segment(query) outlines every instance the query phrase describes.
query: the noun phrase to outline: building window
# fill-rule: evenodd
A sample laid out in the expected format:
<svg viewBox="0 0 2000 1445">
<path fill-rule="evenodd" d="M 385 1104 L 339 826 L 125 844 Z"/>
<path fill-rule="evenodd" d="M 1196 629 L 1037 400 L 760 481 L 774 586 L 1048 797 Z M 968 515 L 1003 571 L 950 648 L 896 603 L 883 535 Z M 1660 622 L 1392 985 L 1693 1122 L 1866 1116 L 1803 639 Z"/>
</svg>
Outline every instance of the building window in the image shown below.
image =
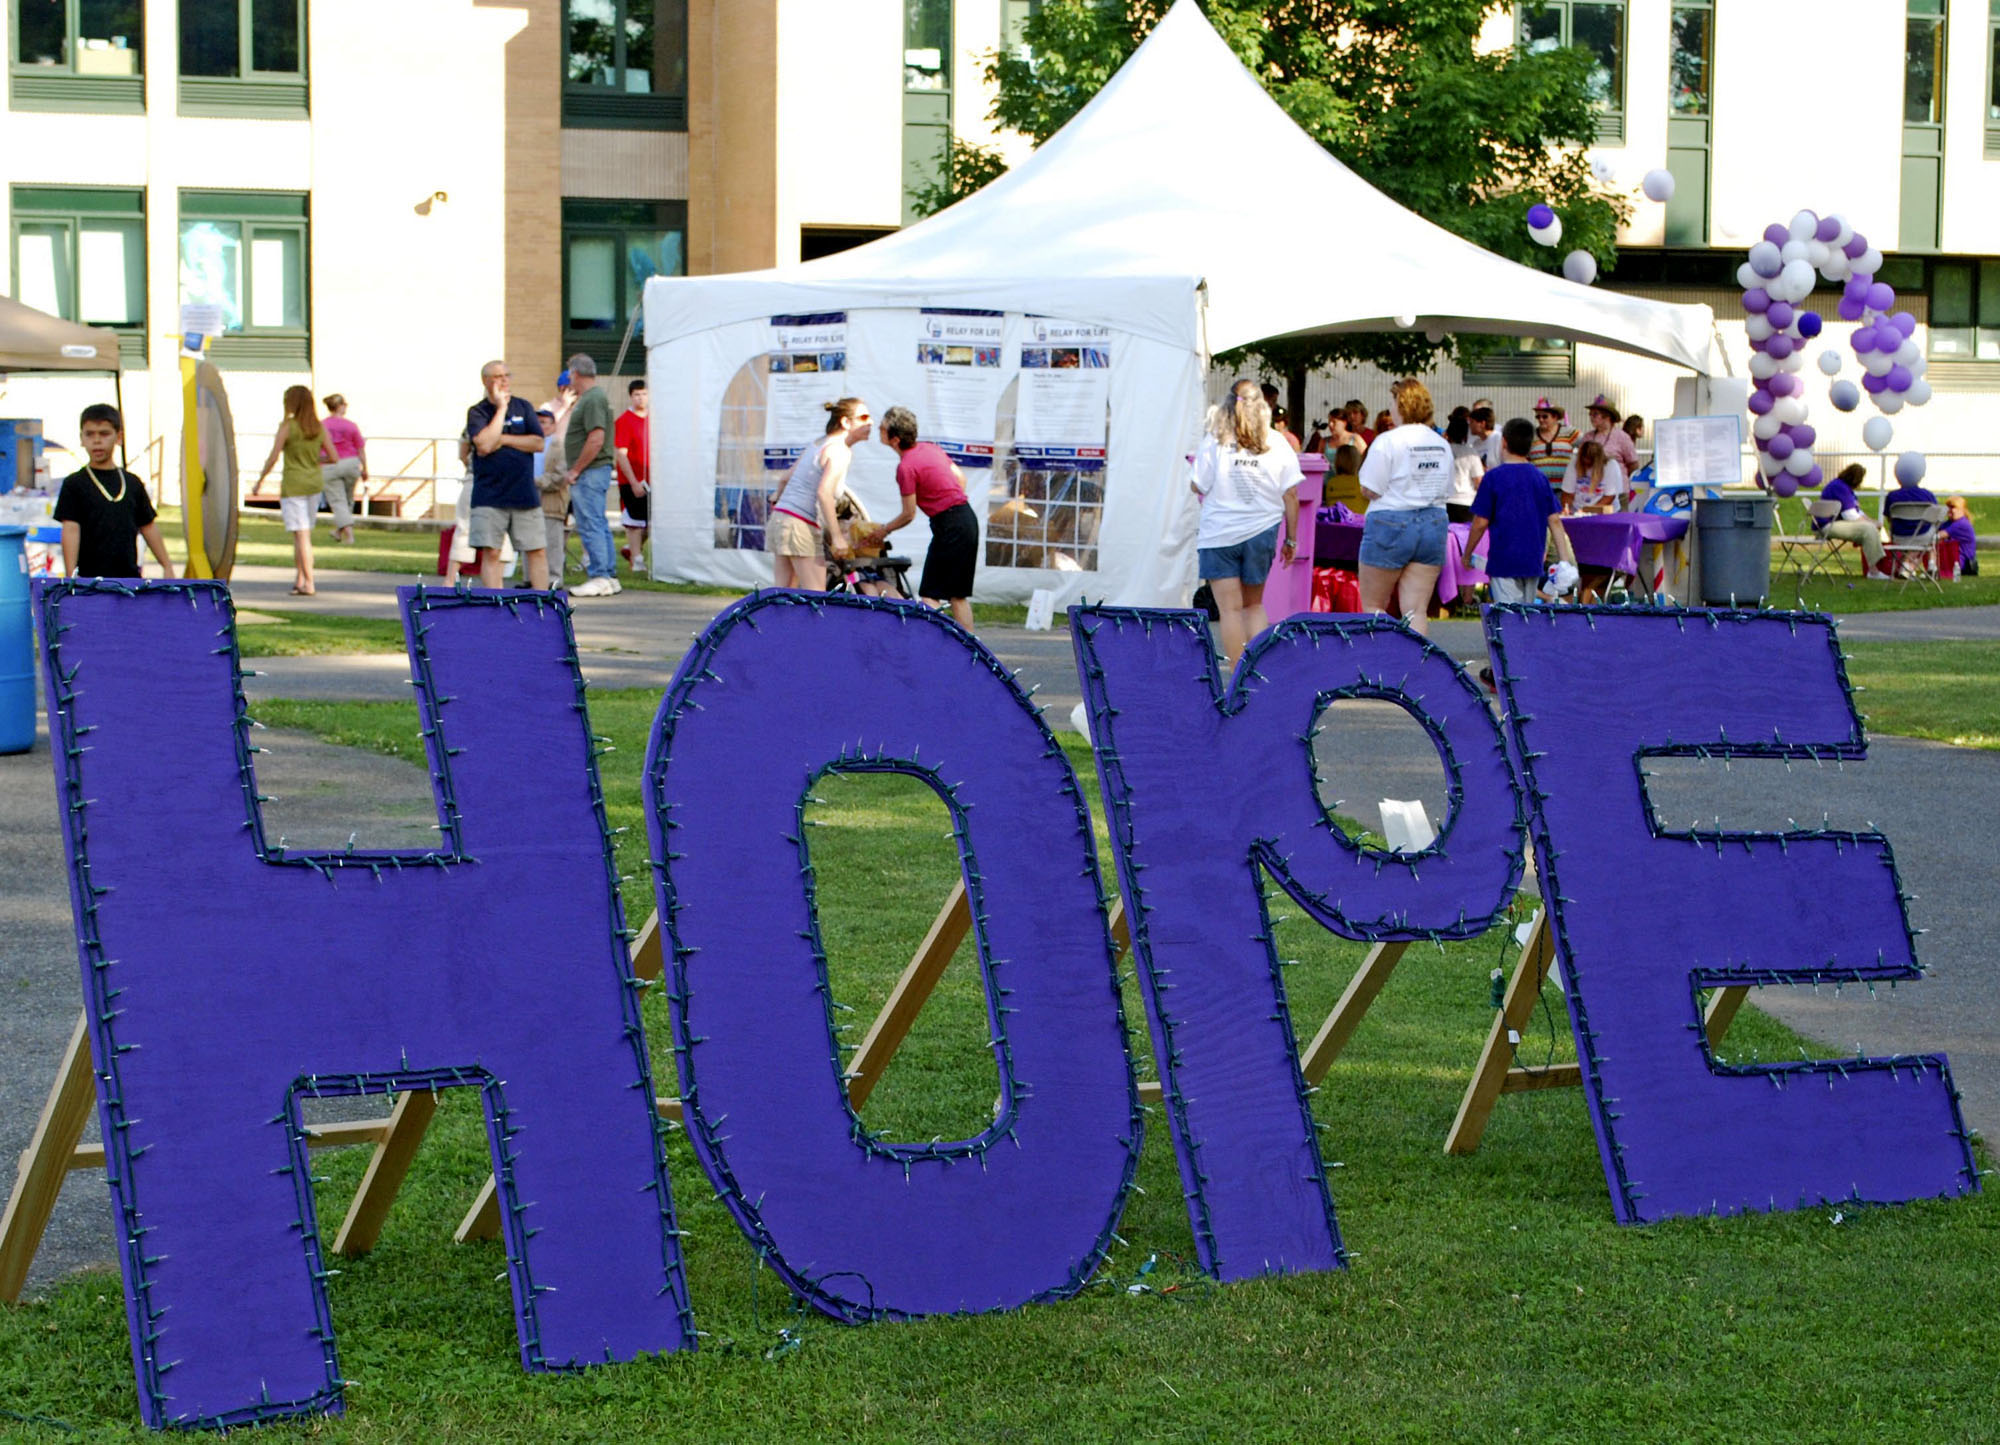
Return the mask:
<svg viewBox="0 0 2000 1445">
<path fill-rule="evenodd" d="M 1670 18 L 1670 108 L 1674 115 L 1705 117 L 1710 114 L 1714 16 L 1711 3 L 1689 3 L 1675 5 Z"/>
<path fill-rule="evenodd" d="M 645 282 L 655 275 L 685 275 L 686 204 L 679 201 L 612 201 L 564 199 L 563 254 L 564 354 L 588 353 L 607 373 L 625 348 L 625 370 L 633 375 L 643 372 L 644 350 L 643 326 L 634 330 L 629 348 L 625 344 L 627 329 L 640 312 Z"/>
<path fill-rule="evenodd" d="M 1940 361 L 2000 362 L 2000 260 L 1951 260 L 1931 261 L 1929 283 L 1929 356 Z"/>
<path fill-rule="evenodd" d="M 1943 125 L 1945 65 L 1945 0 L 1910 0 L 1906 26 L 1905 124 Z"/>
<path fill-rule="evenodd" d="M 688 64 L 687 0 L 565 0 L 563 124 L 583 128 L 685 130 Z"/>
<path fill-rule="evenodd" d="M 18 0 L 9 7 L 13 20 L 11 43 L 11 104 L 14 109 L 143 113 L 143 21 L 141 0 Z"/>
<path fill-rule="evenodd" d="M 903 223 L 918 219 L 913 196 L 943 179 L 951 135 L 953 20 L 951 0 L 903 0 L 904 20 L 903 66 L 905 78 L 903 153 L 904 167 Z"/>
<path fill-rule="evenodd" d="M 146 291 L 144 193 L 138 190 L 15 187 L 12 192 L 12 271 L 17 301 L 66 320 L 118 330 L 123 357 L 144 362 L 146 333 Z"/>
<path fill-rule="evenodd" d="M 1590 80 L 1591 96 L 1600 110 L 1597 143 L 1622 143 L 1624 136 L 1625 94 L 1626 6 L 1623 0 L 1547 0 L 1543 3 L 1522 6 L 1518 15 L 1518 43 L 1535 55 L 1570 45 L 1587 51 L 1594 59 Z"/>
<path fill-rule="evenodd" d="M 182 114 L 274 118 L 306 118 L 308 99 L 305 44 L 307 0 L 182 0 L 179 9 L 180 68 L 179 107 Z"/>
<path fill-rule="evenodd" d="M 1906 27 L 1905 106 L 1901 163 L 1901 189 L 1898 246 L 1903 250 L 1927 251 L 1939 249 L 1941 233 L 1942 184 L 1945 140 L 1944 117 L 1946 83 L 1946 0 L 1908 0 Z"/>
<path fill-rule="evenodd" d="M 1709 237 L 1709 202 L 1712 145 L 1711 118 L 1714 0 L 1678 0 L 1670 12 L 1669 99 L 1667 168 L 1677 182 L 1674 194 L 1665 205 L 1664 238 L 1668 246 L 1707 246 Z"/>
<path fill-rule="evenodd" d="M 1573 384 L 1575 380 L 1575 357 L 1573 344 L 1564 339 L 1524 338 L 1496 338 L 1496 348 L 1465 362 L 1462 375 L 1466 386 L 1520 386 Z"/>
<path fill-rule="evenodd" d="M 1002 43 L 1005 48 L 1025 54 L 1027 47 L 1023 35 L 1023 31 L 1027 23 L 1041 8 L 1041 0 L 1002 0 Z"/>
<path fill-rule="evenodd" d="M 182 307 L 214 307 L 219 321 L 213 353 L 217 363 L 255 370 L 310 370 L 309 244 L 308 202 L 304 194 L 269 192 L 183 192 L 180 199 L 179 290 Z"/>
<path fill-rule="evenodd" d="M 1989 31 L 1987 39 L 1987 113 L 1985 125 L 1985 151 L 1988 158 L 2000 158 L 2000 0 L 1989 0 Z"/>
</svg>

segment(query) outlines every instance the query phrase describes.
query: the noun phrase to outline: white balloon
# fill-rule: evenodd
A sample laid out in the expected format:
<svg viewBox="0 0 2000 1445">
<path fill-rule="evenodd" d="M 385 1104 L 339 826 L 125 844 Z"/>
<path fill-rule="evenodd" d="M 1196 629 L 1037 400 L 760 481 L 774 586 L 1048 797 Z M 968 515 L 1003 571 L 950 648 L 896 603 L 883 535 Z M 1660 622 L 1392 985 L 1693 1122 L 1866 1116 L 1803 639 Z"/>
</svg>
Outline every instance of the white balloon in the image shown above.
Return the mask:
<svg viewBox="0 0 2000 1445">
<path fill-rule="evenodd" d="M 1808 255 L 1807 243 L 1803 240 L 1793 239 L 1783 244 L 1780 250 L 1782 260 L 1787 263 L 1797 260 L 1807 259 Z"/>
<path fill-rule="evenodd" d="M 1885 390 L 1876 394 L 1875 399 L 1878 410 L 1888 415 L 1895 415 L 1903 409 L 1905 402 L 1903 395 Z"/>
<path fill-rule="evenodd" d="M 1896 363 L 1893 356 L 1879 352 L 1869 352 L 1861 355 L 1859 359 L 1864 370 L 1875 376 L 1885 376 Z"/>
<path fill-rule="evenodd" d="M 1827 281 L 1835 283 L 1843 282 L 1852 274 L 1851 263 L 1844 253 L 1832 249 L 1827 260 L 1821 268 L 1822 275 Z"/>
<path fill-rule="evenodd" d="M 1803 423 L 1807 416 L 1807 408 L 1804 401 L 1797 397 L 1786 397 L 1775 401 L 1770 415 L 1776 417 L 1781 424 L 1796 425 Z"/>
<path fill-rule="evenodd" d="M 1794 299 L 1802 299 L 1812 291 L 1818 278 L 1813 267 L 1802 259 L 1786 262 L 1781 276 L 1796 294 Z"/>
<path fill-rule="evenodd" d="M 1393 318 L 1398 327 L 1406 329 L 1413 327 L 1416 319 L 1414 315 L 1409 313 L 1400 313 Z"/>
<path fill-rule="evenodd" d="M 1769 440 L 1777 434 L 1784 424 L 1777 415 L 1774 408 L 1772 412 L 1756 418 L 1752 425 L 1753 435 L 1762 440 Z"/>
<path fill-rule="evenodd" d="M 1654 169 L 1646 173 L 1642 181 L 1642 190 L 1650 200 L 1663 203 L 1671 199 L 1675 191 L 1676 184 L 1673 175 L 1664 169 Z"/>
<path fill-rule="evenodd" d="M 1614 182 L 1616 174 L 1615 166 L 1607 159 L 1601 157 L 1594 160 L 1591 167 L 1594 178 L 1603 184 L 1609 185 Z"/>
<path fill-rule="evenodd" d="M 1894 466 L 1894 474 L 1898 480 L 1912 486 L 1922 481 L 1927 472 L 1927 459 L 1924 453 L 1914 451 L 1905 451 L 1899 454 Z"/>
<path fill-rule="evenodd" d="M 1425 333 L 1426 340 L 1434 344 L 1442 343 L 1446 332 L 1436 328 L 1428 328 Z"/>
<path fill-rule="evenodd" d="M 1746 291 L 1762 286 L 1764 280 L 1750 263 L 1745 262 L 1737 269 L 1736 278 L 1740 288 Z"/>
<path fill-rule="evenodd" d="M 1778 370 L 1787 373 L 1797 373 L 1803 369 L 1804 357 L 1802 352 L 1794 350 L 1790 355 L 1777 363 Z"/>
<path fill-rule="evenodd" d="M 1769 277 L 1776 276 L 1781 269 L 1783 264 L 1778 248 L 1769 241 L 1759 241 L 1750 248 L 1748 254 L 1749 263 L 1760 276 Z"/>
<path fill-rule="evenodd" d="M 1906 364 L 1913 376 L 1921 376 L 1925 374 L 1928 368 L 1928 363 L 1926 358 L 1920 355 L 1915 360 Z"/>
<path fill-rule="evenodd" d="M 1829 389 L 1830 399 L 1837 410 L 1844 412 L 1852 412 L 1859 404 L 1862 393 L 1860 387 L 1851 380 L 1838 380 Z"/>
<path fill-rule="evenodd" d="M 1893 425 L 1884 417 L 1870 417 L 1863 426 L 1863 439 L 1867 446 L 1875 452 L 1883 451 L 1893 438 Z"/>
<path fill-rule="evenodd" d="M 1883 263 L 1883 254 L 1879 248 L 1871 246 L 1859 258 L 1853 258 L 1853 267 L 1857 273 L 1871 275 L 1878 273 Z"/>
<path fill-rule="evenodd" d="M 1745 326 L 1748 338 L 1753 342 L 1767 340 L 1775 333 L 1775 329 L 1766 317 L 1752 312 L 1746 316 Z"/>
<path fill-rule="evenodd" d="M 1753 377 L 1760 379 L 1768 378 L 1776 373 L 1778 369 L 1776 360 L 1763 352 L 1754 352 L 1749 359 L 1748 369 Z"/>
<path fill-rule="evenodd" d="M 1573 250 L 1564 257 L 1562 269 L 1565 278 L 1577 284 L 1589 285 L 1597 278 L 1598 266 L 1595 257 L 1585 250 Z"/>
<path fill-rule="evenodd" d="M 1843 362 L 1841 354 L 1829 346 L 1818 354 L 1818 365 L 1823 374 L 1830 376 L 1836 376 L 1842 368 Z"/>
<path fill-rule="evenodd" d="M 1801 242 L 1811 239 L 1816 233 L 1818 225 L 1818 216 L 1810 210 L 1800 210 L 1792 219 L 1789 225 L 1789 234 L 1793 240 Z"/>
<path fill-rule="evenodd" d="M 1932 384 L 1922 379 L 1915 379 L 1904 395 L 1905 401 L 1912 406 L 1923 406 L 1932 398 Z"/>
<path fill-rule="evenodd" d="M 1830 244 L 1837 250 L 1844 247 L 1852 240 L 1853 232 L 1851 224 L 1843 217 L 1837 214 L 1831 217 L 1837 224 L 1839 228 L 1837 233 Z"/>
<path fill-rule="evenodd" d="M 1804 476 L 1814 465 L 1811 449 L 1799 448 L 1794 450 L 1784 463 L 1785 470 L 1796 476 Z"/>
<path fill-rule="evenodd" d="M 1922 359 L 1922 352 L 1914 340 L 1910 339 L 1903 342 L 1894 355 L 1895 363 L 1909 368 L 1913 363 Z"/>
<path fill-rule="evenodd" d="M 1806 243 L 1806 259 L 1817 269 L 1822 269 L 1830 258 L 1830 251 L 1826 244 L 1815 239 Z"/>
<path fill-rule="evenodd" d="M 1562 234 L 1562 225 L 1560 217 L 1555 217 L 1547 227 L 1539 228 L 1529 227 L 1529 233 L 1532 240 L 1546 247 L 1552 247 L 1560 241 Z"/>
</svg>

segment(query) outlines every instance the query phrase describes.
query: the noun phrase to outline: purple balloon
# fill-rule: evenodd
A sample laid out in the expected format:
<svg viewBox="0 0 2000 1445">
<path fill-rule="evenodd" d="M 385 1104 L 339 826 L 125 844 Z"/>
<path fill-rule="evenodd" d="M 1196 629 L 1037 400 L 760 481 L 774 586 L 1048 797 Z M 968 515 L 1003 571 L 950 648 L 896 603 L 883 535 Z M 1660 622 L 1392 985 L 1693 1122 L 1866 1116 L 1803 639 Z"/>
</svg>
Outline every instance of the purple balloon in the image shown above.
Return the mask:
<svg viewBox="0 0 2000 1445">
<path fill-rule="evenodd" d="M 1770 490 L 1780 497 L 1791 497 L 1799 490 L 1800 480 L 1794 477 L 1788 472 L 1781 471 L 1770 480 Z"/>
<path fill-rule="evenodd" d="M 1795 447 L 1810 449 L 1816 444 L 1816 429 L 1807 424 L 1797 424 L 1788 429 L 1794 443 Z"/>
<path fill-rule="evenodd" d="M 1868 306 L 1873 310 L 1887 312 L 1895 305 L 1896 293 L 1887 283 L 1875 282 L 1869 288 L 1866 299 Z"/>
<path fill-rule="evenodd" d="M 1797 480 L 1801 487 L 1816 488 L 1822 485 L 1825 477 L 1821 467 L 1816 464 Z"/>
<path fill-rule="evenodd" d="M 1746 311 L 1759 314 L 1765 313 L 1773 303 L 1767 291 L 1762 287 L 1750 289 L 1744 293 L 1743 304 Z"/>
<path fill-rule="evenodd" d="M 1765 380 L 1762 384 L 1774 397 L 1783 397 L 1792 394 L 1793 390 L 1801 385 L 1796 377 L 1788 373 L 1778 373 Z"/>
<path fill-rule="evenodd" d="M 1817 312 L 1807 311 L 1798 315 L 1796 322 L 1797 329 L 1801 336 L 1808 338 L 1819 336 L 1823 328 L 1823 319 Z"/>
<path fill-rule="evenodd" d="M 1821 217 L 1815 232 L 1815 239 L 1829 244 L 1837 237 L 1840 226 L 1839 219 L 1832 217 Z"/>
<path fill-rule="evenodd" d="M 1777 334 L 1769 338 L 1764 344 L 1767 354 L 1778 360 L 1787 359 L 1794 351 L 1794 342 L 1792 338 L 1783 334 Z"/>
<path fill-rule="evenodd" d="M 1901 338 L 1907 339 L 1912 336 L 1917 325 L 1915 317 L 1907 311 L 1898 311 L 1889 316 L 1887 320 Z"/>
<path fill-rule="evenodd" d="M 1851 260 L 1858 259 L 1868 251 L 1868 243 L 1864 235 L 1856 231 L 1843 249 L 1844 254 Z"/>
<path fill-rule="evenodd" d="M 1867 291 L 1872 282 L 1872 278 L 1864 275 L 1850 275 L 1844 284 L 1843 297 L 1853 299 L 1865 299 Z"/>
<path fill-rule="evenodd" d="M 1773 301 L 1767 309 L 1766 315 L 1771 325 L 1781 331 L 1787 329 L 1792 323 L 1795 317 L 1794 307 L 1789 303 L 1782 301 Z"/>
<path fill-rule="evenodd" d="M 1865 312 L 1864 302 L 1854 298 L 1844 298 L 1837 305 L 1837 315 L 1844 321 L 1852 322 L 1861 320 Z"/>
<path fill-rule="evenodd" d="M 1879 394 L 1887 388 L 1887 377 L 1870 374 L 1864 374 L 1861 379 L 1861 384 L 1864 390 L 1871 394 Z"/>
<path fill-rule="evenodd" d="M 1769 455 L 1782 462 L 1790 457 L 1796 448 L 1788 434 L 1781 432 L 1771 438 L 1766 449 Z"/>
<path fill-rule="evenodd" d="M 1767 227 L 1763 234 L 1764 239 L 1781 248 L 1791 240 L 1788 227 L 1781 224 L 1774 223 Z"/>
<path fill-rule="evenodd" d="M 1530 227 L 1537 229 L 1546 229 L 1555 221 L 1555 212 L 1547 205 L 1540 202 L 1530 206 L 1527 212 L 1527 222 Z"/>
<path fill-rule="evenodd" d="M 1772 393 L 1762 390 L 1757 390 L 1752 392 L 1748 400 L 1748 409 L 1754 414 L 1762 416 L 1769 413 L 1774 405 L 1774 399 Z"/>
<path fill-rule="evenodd" d="M 1878 334 L 1873 326 L 1864 326 L 1856 330 L 1851 341 L 1853 349 L 1857 354 L 1865 354 L 1877 350 Z"/>
<path fill-rule="evenodd" d="M 1764 438 L 1753 438 L 1755 447 L 1760 453 L 1767 451 L 1769 444 L 1769 440 Z"/>
<path fill-rule="evenodd" d="M 1908 390 L 1914 379 L 1909 369 L 1901 364 L 1891 366 L 1886 376 L 1887 389 L 1893 392 L 1900 393 Z"/>
</svg>

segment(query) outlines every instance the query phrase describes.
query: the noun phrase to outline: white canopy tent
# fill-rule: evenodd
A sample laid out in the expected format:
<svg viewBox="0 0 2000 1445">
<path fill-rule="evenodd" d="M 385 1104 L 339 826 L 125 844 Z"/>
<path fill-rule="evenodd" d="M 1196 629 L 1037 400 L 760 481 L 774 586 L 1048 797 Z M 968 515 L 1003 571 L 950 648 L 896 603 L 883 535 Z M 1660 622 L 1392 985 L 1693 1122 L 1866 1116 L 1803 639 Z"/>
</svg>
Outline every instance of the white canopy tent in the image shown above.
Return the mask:
<svg viewBox="0 0 2000 1445">
<path fill-rule="evenodd" d="M 1202 409 L 1201 382 L 1212 352 L 1279 336 L 1414 328 L 1562 337 L 1652 356 L 1708 373 L 1714 322 L 1708 307 L 1664 304 L 1587 288 L 1498 257 L 1404 209 L 1346 169 L 1292 122 L 1231 53 L 1192 0 L 1180 0 L 1090 105 L 1018 167 L 957 206 L 884 239 L 812 264 L 725 276 L 653 279 L 646 288 L 645 319 L 655 420 L 655 567 L 658 574 L 746 586 L 769 581 L 769 560 L 747 547 L 742 498 L 758 479 L 741 458 L 774 441 L 770 360 L 785 344 L 773 321 L 841 316 L 845 370 L 824 389 L 860 393 L 879 411 L 902 400 L 932 434 L 923 399 L 943 396 L 922 361 L 923 310 L 993 312 L 1006 388 L 993 428 L 998 466 L 966 470 L 975 507 L 988 517 L 980 596 L 1020 599 L 1034 586 L 1127 604 L 1178 605 L 1192 583 L 1194 508 L 1179 460 L 1191 450 Z M 1058 498 L 1046 473 L 1020 466 L 1007 448 L 1031 403 L 1021 365 L 1074 365 L 1037 358 L 1037 317 L 1103 329 L 1108 373 L 1109 419 L 1101 470 Z M 855 468 L 855 491 L 876 516 L 895 508 L 892 454 L 869 445 Z M 1259 208 L 1236 181 L 1249 154 L 1260 171 L 1293 177 L 1284 204 Z M 1005 543 L 1040 524 L 1007 514 L 1008 510 L 1076 517 L 1079 528 L 1038 551 Z M 922 552 L 922 524 L 898 537 L 898 551 Z"/>
</svg>

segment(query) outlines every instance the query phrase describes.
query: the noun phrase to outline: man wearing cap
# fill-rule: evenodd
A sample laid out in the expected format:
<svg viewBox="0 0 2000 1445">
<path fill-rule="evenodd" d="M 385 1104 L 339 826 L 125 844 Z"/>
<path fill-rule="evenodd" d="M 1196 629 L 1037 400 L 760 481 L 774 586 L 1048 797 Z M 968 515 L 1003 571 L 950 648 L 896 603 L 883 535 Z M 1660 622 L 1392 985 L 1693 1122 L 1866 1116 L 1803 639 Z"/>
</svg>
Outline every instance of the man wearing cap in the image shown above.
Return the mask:
<svg viewBox="0 0 2000 1445">
<path fill-rule="evenodd" d="M 1541 470 L 1553 488 L 1559 489 L 1578 441 L 1577 429 L 1565 425 L 1565 408 L 1545 397 L 1537 400 L 1534 410 L 1536 435 L 1527 458 Z"/>
<path fill-rule="evenodd" d="M 1608 458 L 1618 461 L 1627 477 L 1637 470 L 1638 462 L 1636 449 L 1631 437 L 1619 428 L 1621 413 L 1604 395 L 1599 394 L 1587 409 L 1592 429 L 1587 439 L 1599 442 Z"/>
</svg>

